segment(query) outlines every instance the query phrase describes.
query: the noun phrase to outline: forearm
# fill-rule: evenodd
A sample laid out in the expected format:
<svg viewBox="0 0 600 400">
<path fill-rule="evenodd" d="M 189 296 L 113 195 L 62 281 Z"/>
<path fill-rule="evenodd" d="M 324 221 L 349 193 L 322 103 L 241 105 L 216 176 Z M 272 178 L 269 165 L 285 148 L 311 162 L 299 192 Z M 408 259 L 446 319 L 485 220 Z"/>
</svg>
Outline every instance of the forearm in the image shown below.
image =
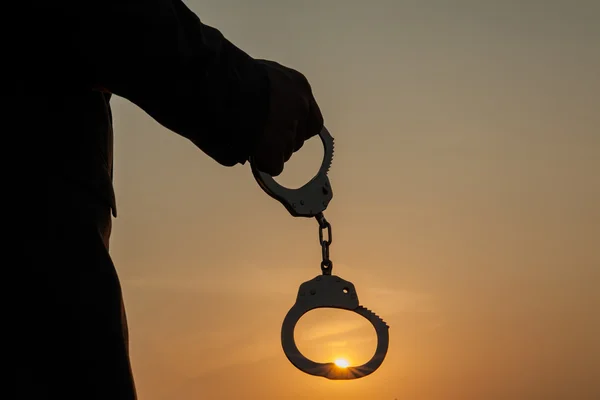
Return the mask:
<svg viewBox="0 0 600 400">
<path fill-rule="evenodd" d="M 230 165 L 245 161 L 250 154 L 255 138 L 262 129 L 268 112 L 268 80 L 262 67 L 256 61 L 225 39 L 219 31 L 205 25 L 179 0 L 89 0 L 77 2 L 62 2 L 59 6 L 41 5 L 38 12 L 44 9 L 53 22 L 43 21 L 47 29 L 54 29 L 53 38 L 41 38 L 37 50 L 47 58 L 54 56 L 54 67 L 58 72 L 47 78 L 62 77 L 63 83 L 106 90 L 132 101 L 165 127 L 189 139 L 221 164 Z"/>
</svg>

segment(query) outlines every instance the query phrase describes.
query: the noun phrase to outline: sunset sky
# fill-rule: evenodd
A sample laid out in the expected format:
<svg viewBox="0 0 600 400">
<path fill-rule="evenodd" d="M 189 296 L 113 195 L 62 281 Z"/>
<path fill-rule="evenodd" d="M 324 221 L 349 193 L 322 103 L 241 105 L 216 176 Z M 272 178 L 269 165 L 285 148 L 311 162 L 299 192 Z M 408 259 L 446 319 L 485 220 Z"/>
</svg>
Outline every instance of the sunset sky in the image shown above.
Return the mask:
<svg viewBox="0 0 600 400">
<path fill-rule="evenodd" d="M 121 278 L 129 320 L 132 360 L 140 400 L 245 399 L 320 400 L 600 400 L 600 90 L 600 1 L 328 0 L 186 0 L 186 4 L 206 22 L 254 57 L 273 59 L 302 71 L 309 78 L 337 147 L 330 175 L 334 196 L 325 215 L 332 224 L 334 273 L 355 284 L 361 304 L 377 312 L 390 326 L 390 351 L 380 370 L 357 381 L 332 381 L 303 374 L 290 364 L 281 350 L 280 327 L 301 283 L 321 273 L 317 222 L 293 217 L 256 185 L 249 166 L 221 167 L 186 140 L 165 129 L 125 99 L 113 99 L 115 127 L 115 179 L 119 216 L 114 222 L 111 252 Z M 375 348 L 375 334 L 367 321 L 346 311 L 318 310 L 304 316 L 295 331 L 300 350 L 316 361 L 327 362 L 346 356 L 353 365 L 367 361 Z M 292 158 L 278 182 L 299 187 L 317 171 L 323 151 L 316 138 Z"/>
</svg>

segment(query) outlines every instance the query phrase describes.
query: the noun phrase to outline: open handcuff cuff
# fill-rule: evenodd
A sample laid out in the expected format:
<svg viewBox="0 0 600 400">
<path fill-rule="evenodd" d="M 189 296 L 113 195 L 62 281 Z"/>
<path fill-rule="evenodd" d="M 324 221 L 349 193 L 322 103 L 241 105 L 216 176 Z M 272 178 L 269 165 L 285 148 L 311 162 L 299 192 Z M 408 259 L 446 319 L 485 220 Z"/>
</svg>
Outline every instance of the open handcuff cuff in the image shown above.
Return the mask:
<svg viewBox="0 0 600 400">
<path fill-rule="evenodd" d="M 305 373 L 334 380 L 344 380 L 361 378 L 374 372 L 383 362 L 387 352 L 389 343 L 389 327 L 379 316 L 359 304 L 358 296 L 352 283 L 332 274 L 333 263 L 329 258 L 329 247 L 332 241 L 331 226 L 323 214 L 333 196 L 331 186 L 327 175 L 333 159 L 334 139 L 324 126 L 319 135 L 324 147 L 324 156 L 322 164 L 316 176 L 303 186 L 297 189 L 286 188 L 277 183 L 272 176 L 258 170 L 251 159 L 252 173 L 260 186 L 268 195 L 282 203 L 292 216 L 297 217 L 316 218 L 319 224 L 319 239 L 322 249 L 321 275 L 301 284 L 297 296 L 296 301 L 287 314 L 282 325 L 281 340 L 284 353 L 292 364 Z M 320 363 L 309 360 L 299 351 L 294 339 L 294 330 L 299 319 L 307 312 L 318 308 L 332 308 L 353 311 L 370 321 L 377 333 L 377 345 L 375 353 L 369 361 L 359 366 L 342 367 L 332 363 Z"/>
</svg>

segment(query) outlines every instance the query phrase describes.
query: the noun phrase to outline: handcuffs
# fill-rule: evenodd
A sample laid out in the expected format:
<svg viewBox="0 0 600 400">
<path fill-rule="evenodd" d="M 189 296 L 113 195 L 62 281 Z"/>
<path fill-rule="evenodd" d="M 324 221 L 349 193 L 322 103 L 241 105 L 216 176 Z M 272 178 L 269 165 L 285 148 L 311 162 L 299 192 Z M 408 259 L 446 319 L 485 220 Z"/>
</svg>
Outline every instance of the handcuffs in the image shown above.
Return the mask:
<svg viewBox="0 0 600 400">
<path fill-rule="evenodd" d="M 323 214 L 333 196 L 331 186 L 327 175 L 333 159 L 334 139 L 324 126 L 319 135 L 324 147 L 324 157 L 318 173 L 305 185 L 297 189 L 286 188 L 277 183 L 272 176 L 258 170 L 254 162 L 250 161 L 252 172 L 260 187 L 271 197 L 279 201 L 293 217 L 316 218 L 319 224 L 319 238 L 322 249 L 321 275 L 301 284 L 294 304 L 284 318 L 281 331 L 281 341 L 284 353 L 290 362 L 298 369 L 308 374 L 334 380 L 345 380 L 361 378 L 372 373 L 381 366 L 387 353 L 389 342 L 389 326 L 376 314 L 360 305 L 355 287 L 352 283 L 332 274 L 333 264 L 329 258 L 329 246 L 332 241 L 331 226 Z M 377 334 L 377 345 L 375 353 L 369 361 L 359 366 L 342 367 L 332 363 L 319 363 L 308 359 L 299 351 L 294 339 L 294 330 L 299 319 L 306 313 L 317 308 L 332 308 L 353 311 L 370 321 Z M 327 231 L 327 239 L 323 238 Z"/>
</svg>

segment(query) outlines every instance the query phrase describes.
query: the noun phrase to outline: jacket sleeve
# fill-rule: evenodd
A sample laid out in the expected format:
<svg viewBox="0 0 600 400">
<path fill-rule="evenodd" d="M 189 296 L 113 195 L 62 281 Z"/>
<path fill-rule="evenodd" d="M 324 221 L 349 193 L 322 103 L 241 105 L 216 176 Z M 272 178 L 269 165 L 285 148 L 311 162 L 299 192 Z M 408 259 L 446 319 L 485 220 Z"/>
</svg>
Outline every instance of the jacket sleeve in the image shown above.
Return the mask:
<svg viewBox="0 0 600 400">
<path fill-rule="evenodd" d="M 232 166 L 247 161 L 257 136 L 264 126 L 268 111 L 269 84 L 266 72 L 261 64 L 227 40 L 217 29 L 207 26 L 180 0 L 68 0 L 60 2 L 37 1 L 30 12 L 36 14 L 28 22 L 36 24 L 29 30 L 35 32 L 29 50 L 40 65 L 44 65 L 43 71 L 36 76 L 50 82 L 57 89 L 79 86 L 104 90 L 125 98 L 140 107 L 163 126 L 185 137 L 222 165 Z"/>
</svg>

